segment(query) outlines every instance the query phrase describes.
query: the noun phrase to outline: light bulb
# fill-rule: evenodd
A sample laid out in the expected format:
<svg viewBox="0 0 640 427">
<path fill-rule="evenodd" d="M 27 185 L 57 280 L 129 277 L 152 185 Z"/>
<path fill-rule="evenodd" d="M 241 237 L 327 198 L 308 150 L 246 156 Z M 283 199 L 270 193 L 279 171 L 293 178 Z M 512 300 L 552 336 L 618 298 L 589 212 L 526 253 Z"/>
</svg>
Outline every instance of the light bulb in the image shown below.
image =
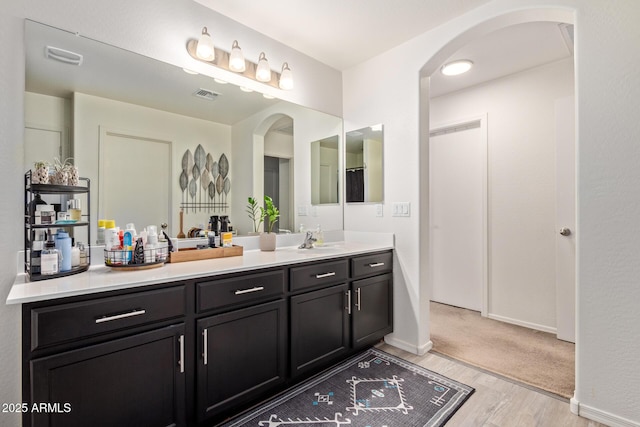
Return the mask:
<svg viewBox="0 0 640 427">
<path fill-rule="evenodd" d="M 286 90 L 290 90 L 293 89 L 293 82 L 292 73 L 288 65 L 289 64 L 285 62 L 282 67 L 282 70 L 280 78 L 279 85 L 280 89 Z"/>
<path fill-rule="evenodd" d="M 214 44 L 212 39 L 208 32 L 206 27 L 203 27 L 202 33 L 199 39 L 196 50 L 196 56 L 202 60 L 211 61 L 215 60 L 215 53 Z"/>
<path fill-rule="evenodd" d="M 448 76 L 453 76 L 462 74 L 470 70 L 474 62 L 467 60 L 457 60 L 444 65 L 441 69 L 441 74 Z"/>
<path fill-rule="evenodd" d="M 244 72 L 246 67 L 245 66 L 245 61 L 241 49 L 238 44 L 237 40 L 234 40 L 231 51 L 229 61 L 229 67 L 231 71 L 238 72 Z"/>
<path fill-rule="evenodd" d="M 269 82 L 271 79 L 271 71 L 269 66 L 268 61 L 264 52 L 262 52 L 259 57 L 259 59 L 256 70 L 256 79 L 261 82 Z"/>
</svg>

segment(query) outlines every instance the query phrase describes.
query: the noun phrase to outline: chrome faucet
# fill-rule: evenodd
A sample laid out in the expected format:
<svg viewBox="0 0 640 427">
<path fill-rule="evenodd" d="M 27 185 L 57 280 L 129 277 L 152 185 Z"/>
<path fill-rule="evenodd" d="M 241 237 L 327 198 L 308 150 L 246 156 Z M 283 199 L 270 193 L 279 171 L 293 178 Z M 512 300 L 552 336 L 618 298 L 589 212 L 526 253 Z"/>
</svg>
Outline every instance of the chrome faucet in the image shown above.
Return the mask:
<svg viewBox="0 0 640 427">
<path fill-rule="evenodd" d="M 307 231 L 305 237 L 304 242 L 298 247 L 301 249 L 310 249 L 314 247 L 314 243 L 317 239 L 313 237 L 313 232 L 311 231 Z"/>
</svg>

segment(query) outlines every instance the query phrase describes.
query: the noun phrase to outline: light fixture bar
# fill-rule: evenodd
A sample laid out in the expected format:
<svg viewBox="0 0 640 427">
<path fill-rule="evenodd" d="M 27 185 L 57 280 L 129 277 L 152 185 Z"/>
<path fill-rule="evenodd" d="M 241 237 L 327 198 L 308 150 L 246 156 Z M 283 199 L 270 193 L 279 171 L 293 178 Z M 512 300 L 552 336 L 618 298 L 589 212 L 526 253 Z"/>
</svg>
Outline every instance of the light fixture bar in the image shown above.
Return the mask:
<svg viewBox="0 0 640 427">
<path fill-rule="evenodd" d="M 187 51 L 191 57 L 197 60 L 233 73 L 241 75 L 263 84 L 271 86 L 275 88 L 279 88 L 280 73 L 271 69 L 271 79 L 265 82 L 259 81 L 256 76 L 257 64 L 249 60 L 245 56 L 245 61 L 246 67 L 244 72 L 239 73 L 232 70 L 229 66 L 229 53 L 214 46 L 215 54 L 215 59 L 210 61 L 199 58 L 196 54 L 198 40 L 193 39 L 188 41 L 187 46 Z"/>
</svg>

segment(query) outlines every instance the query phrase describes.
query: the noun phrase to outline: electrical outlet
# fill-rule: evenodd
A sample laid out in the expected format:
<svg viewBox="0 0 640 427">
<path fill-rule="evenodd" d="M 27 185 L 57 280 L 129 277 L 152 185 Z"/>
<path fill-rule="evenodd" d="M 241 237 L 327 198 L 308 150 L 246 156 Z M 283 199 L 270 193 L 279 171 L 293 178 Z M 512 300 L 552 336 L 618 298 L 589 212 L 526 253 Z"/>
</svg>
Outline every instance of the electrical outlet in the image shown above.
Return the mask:
<svg viewBox="0 0 640 427">
<path fill-rule="evenodd" d="M 376 217 L 383 217 L 383 205 L 381 204 L 376 204 Z"/>
<path fill-rule="evenodd" d="M 298 216 L 307 216 L 308 214 L 307 206 L 298 206 Z"/>
</svg>

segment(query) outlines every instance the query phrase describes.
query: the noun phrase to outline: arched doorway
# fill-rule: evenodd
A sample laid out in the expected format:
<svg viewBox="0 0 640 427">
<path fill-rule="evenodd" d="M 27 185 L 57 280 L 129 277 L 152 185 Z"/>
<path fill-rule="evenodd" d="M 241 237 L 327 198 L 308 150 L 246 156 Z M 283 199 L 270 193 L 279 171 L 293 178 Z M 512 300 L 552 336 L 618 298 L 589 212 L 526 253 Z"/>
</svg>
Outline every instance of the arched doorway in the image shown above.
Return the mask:
<svg viewBox="0 0 640 427">
<path fill-rule="evenodd" d="M 430 175 L 429 134 L 432 127 L 430 121 L 430 76 L 437 71 L 448 58 L 470 41 L 478 38 L 505 27 L 532 22 L 561 22 L 573 24 L 574 19 L 573 12 L 566 10 L 542 9 L 520 11 L 494 18 L 481 24 L 462 32 L 427 61 L 421 70 L 420 85 L 420 180 L 422 184 L 429 183 Z M 430 224 L 429 212 L 430 208 L 429 202 L 430 198 L 429 185 L 421 185 L 420 189 L 421 207 L 421 220 L 420 237 L 420 250 L 421 264 L 426 271 L 421 271 L 421 292 L 429 296 L 433 282 L 431 272 L 434 269 L 431 244 L 433 230 L 426 224 Z M 428 302 L 429 298 L 424 298 L 421 309 L 429 312 Z M 575 305 L 575 282 L 573 282 L 572 302 Z M 571 160 L 575 162 L 575 157 Z"/>
</svg>

